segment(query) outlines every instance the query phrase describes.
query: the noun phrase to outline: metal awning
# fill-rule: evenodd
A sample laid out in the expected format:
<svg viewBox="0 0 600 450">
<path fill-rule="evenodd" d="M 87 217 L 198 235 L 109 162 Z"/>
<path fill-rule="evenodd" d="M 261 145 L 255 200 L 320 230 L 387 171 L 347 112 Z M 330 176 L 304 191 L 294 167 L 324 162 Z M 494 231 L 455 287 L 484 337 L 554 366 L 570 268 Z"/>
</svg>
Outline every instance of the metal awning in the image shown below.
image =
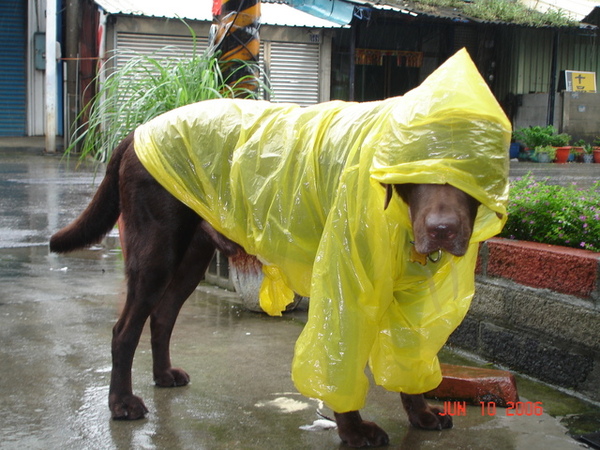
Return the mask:
<svg viewBox="0 0 600 450">
<path fill-rule="evenodd" d="M 192 2 L 188 0 L 95 0 L 95 2 L 109 14 L 118 14 L 175 19 L 179 18 L 185 20 L 212 21 L 212 0 L 199 0 Z M 267 25 L 315 28 L 340 28 L 342 24 L 303 12 L 283 3 L 262 2 L 261 7 L 261 23 Z"/>
</svg>

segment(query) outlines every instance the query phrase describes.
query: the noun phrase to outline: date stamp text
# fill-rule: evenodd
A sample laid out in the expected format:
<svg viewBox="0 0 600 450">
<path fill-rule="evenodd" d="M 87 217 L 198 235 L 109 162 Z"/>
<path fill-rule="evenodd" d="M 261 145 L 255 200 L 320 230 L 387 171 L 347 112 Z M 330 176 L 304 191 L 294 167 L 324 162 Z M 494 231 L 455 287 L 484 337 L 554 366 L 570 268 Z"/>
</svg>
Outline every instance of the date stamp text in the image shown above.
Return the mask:
<svg viewBox="0 0 600 450">
<path fill-rule="evenodd" d="M 504 411 L 504 416 L 541 416 L 543 413 L 543 406 L 542 402 L 522 402 L 507 402 L 506 408 L 496 408 L 496 402 L 480 402 L 480 412 L 482 416 L 494 416 L 500 413 L 498 411 Z M 467 416 L 467 402 L 461 401 L 445 401 L 441 415 L 456 416 Z"/>
</svg>

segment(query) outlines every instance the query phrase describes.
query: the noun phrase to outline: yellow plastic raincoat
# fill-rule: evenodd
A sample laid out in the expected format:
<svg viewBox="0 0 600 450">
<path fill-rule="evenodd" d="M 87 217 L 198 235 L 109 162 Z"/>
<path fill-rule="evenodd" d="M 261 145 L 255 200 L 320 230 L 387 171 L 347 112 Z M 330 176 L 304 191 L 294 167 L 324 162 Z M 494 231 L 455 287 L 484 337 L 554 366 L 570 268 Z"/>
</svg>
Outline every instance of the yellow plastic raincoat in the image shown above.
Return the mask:
<svg viewBox="0 0 600 450">
<path fill-rule="evenodd" d="M 393 391 L 420 393 L 435 388 L 442 379 L 436 354 L 466 314 L 474 291 L 474 270 L 479 242 L 499 233 L 506 219 L 508 153 L 511 125 L 464 49 L 435 71 L 421 86 L 400 97 L 372 103 L 329 102 L 306 108 L 249 100 L 213 100 L 187 106 L 168 113 L 136 129 L 134 146 L 142 163 L 161 184 L 220 232 L 262 260 L 266 277 L 261 290 L 261 306 L 271 314 L 280 314 L 295 292 L 311 298 L 308 322 L 297 342 L 292 372 L 295 384 L 303 395 L 323 399 L 336 413 L 361 409 L 369 387 L 364 368 L 369 364 L 376 382 Z M 468 253 L 460 258 L 445 253 L 439 262 L 423 265 L 410 261 L 412 232 L 407 205 L 397 196 L 384 211 L 385 191 L 381 184 L 449 183 L 481 201 Z"/>
</svg>

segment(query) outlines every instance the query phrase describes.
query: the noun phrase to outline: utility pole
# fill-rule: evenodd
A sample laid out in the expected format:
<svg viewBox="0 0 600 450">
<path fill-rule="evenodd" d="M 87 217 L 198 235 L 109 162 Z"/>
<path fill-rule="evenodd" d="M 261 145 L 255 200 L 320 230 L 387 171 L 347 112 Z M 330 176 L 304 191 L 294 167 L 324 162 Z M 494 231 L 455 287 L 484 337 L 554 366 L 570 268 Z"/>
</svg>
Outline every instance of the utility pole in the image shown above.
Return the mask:
<svg viewBox="0 0 600 450">
<path fill-rule="evenodd" d="M 211 45 L 215 50 L 221 52 L 219 57 L 222 72 L 227 81 L 231 85 L 244 78 L 242 86 L 237 83 L 237 87 L 243 87 L 254 93 L 258 88 L 258 82 L 256 78 L 258 74 L 257 67 L 259 59 L 260 45 L 259 31 L 260 11 L 260 0 L 213 0 L 213 29 L 211 39 Z M 249 62 L 255 64 L 240 64 L 239 61 Z"/>
<path fill-rule="evenodd" d="M 67 114 L 65 130 L 65 142 L 74 130 L 77 129 L 77 112 L 79 107 L 78 100 L 79 97 L 78 92 L 79 44 L 81 16 L 80 0 L 67 0 L 65 11 L 65 18 L 66 27 L 65 40 L 66 74 L 67 85 L 66 86 L 66 108 Z"/>
<path fill-rule="evenodd" d="M 239 61 L 254 62 L 257 66 L 259 60 L 260 42 L 258 33 L 260 16 L 260 0 L 213 0 L 213 26 L 210 45 L 217 51 L 221 52 L 219 58 L 221 69 L 229 85 L 235 84 L 239 87 L 243 87 L 247 90 L 245 96 L 254 96 L 258 88 L 257 71 L 251 65 L 238 63 Z M 259 291 L 263 279 L 262 266 L 256 257 L 244 253 L 229 259 L 232 281 L 245 307 L 251 310 L 260 311 L 259 300 Z M 237 82 L 243 77 L 242 86 Z"/>
<path fill-rule="evenodd" d="M 49 153 L 56 153 L 56 134 L 57 130 L 56 126 L 57 110 L 56 100 L 57 94 L 56 45 L 57 37 L 57 4 L 56 0 L 47 0 L 46 7 L 46 36 L 45 51 L 46 55 L 45 74 L 45 151 Z"/>
</svg>

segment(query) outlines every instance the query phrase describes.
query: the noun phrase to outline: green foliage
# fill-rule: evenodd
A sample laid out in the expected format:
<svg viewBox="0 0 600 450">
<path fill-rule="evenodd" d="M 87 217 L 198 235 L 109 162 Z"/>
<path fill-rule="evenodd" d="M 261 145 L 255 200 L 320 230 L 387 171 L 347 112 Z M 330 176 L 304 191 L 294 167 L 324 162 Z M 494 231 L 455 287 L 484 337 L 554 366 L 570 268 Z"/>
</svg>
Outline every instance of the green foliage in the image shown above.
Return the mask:
<svg viewBox="0 0 600 450">
<path fill-rule="evenodd" d="M 563 133 L 559 134 L 554 126 L 550 125 L 545 127 L 539 126 L 533 126 L 521 128 L 515 131 L 513 134 L 514 139 L 521 142 L 528 148 L 544 147 L 549 146 L 559 147 L 568 145 L 570 138 L 569 134 Z"/>
<path fill-rule="evenodd" d="M 548 179 L 538 181 L 530 174 L 511 183 L 508 220 L 501 236 L 509 238 L 591 250 L 600 253 L 600 181 L 590 188 L 580 188 L 574 184 L 567 187 L 548 184 Z"/>
<path fill-rule="evenodd" d="M 539 156 L 541 154 L 547 154 L 549 158 L 549 161 L 553 161 L 555 159 L 556 155 L 556 148 L 552 146 L 548 145 L 549 146 L 539 146 L 535 148 L 534 153 L 535 156 Z"/>
<path fill-rule="evenodd" d="M 224 79 L 219 63 L 217 55 L 195 54 L 190 58 L 177 57 L 176 49 L 173 49 L 173 56 L 166 58 L 153 55 L 136 54 L 119 70 L 114 72 L 101 84 L 98 78 L 97 82 L 101 87 L 88 106 L 80 115 L 81 122 L 87 117 L 87 121 L 74 132 L 71 144 L 66 152 L 69 154 L 79 148 L 81 158 L 92 156 L 102 161 L 107 161 L 112 151 L 120 141 L 138 126 L 163 113 L 175 108 L 203 100 L 226 97 L 251 97 L 255 95 L 251 87 L 255 86 L 258 82 L 255 76 L 243 76 L 236 80 L 238 73 L 255 73 L 255 64 L 239 60 L 238 68 Z"/>
<path fill-rule="evenodd" d="M 462 0 L 419 0 L 414 3 L 428 12 L 433 12 L 438 8 L 453 8 L 463 12 L 467 16 L 491 22 L 503 22 L 536 27 L 544 27 L 549 26 L 553 27 L 574 26 L 578 25 L 577 21 L 571 19 L 565 11 L 558 9 L 551 9 L 544 13 L 528 8 L 518 0 L 472 0 L 468 1 Z"/>
<path fill-rule="evenodd" d="M 550 137 L 550 145 L 554 147 L 559 147 L 568 146 L 571 138 L 571 136 L 565 133 L 561 133 L 559 134 L 555 134 L 551 136 Z"/>
<path fill-rule="evenodd" d="M 591 144 L 585 143 L 582 147 L 585 154 L 593 154 L 593 150 L 594 150 L 593 146 Z"/>
</svg>

